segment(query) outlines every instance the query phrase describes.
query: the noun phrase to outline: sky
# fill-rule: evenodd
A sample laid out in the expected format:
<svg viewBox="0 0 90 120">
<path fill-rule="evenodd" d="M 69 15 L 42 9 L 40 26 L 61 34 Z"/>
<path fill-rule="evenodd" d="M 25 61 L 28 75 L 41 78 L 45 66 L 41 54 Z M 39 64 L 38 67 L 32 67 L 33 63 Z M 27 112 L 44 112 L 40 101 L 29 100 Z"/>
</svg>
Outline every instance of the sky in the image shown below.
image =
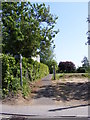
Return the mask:
<svg viewBox="0 0 90 120">
<path fill-rule="evenodd" d="M 53 3 L 45 2 L 46 6 L 50 5 L 50 13 L 54 14 L 52 15 L 57 15 L 58 17 L 57 23 L 55 27 L 56 31 L 58 28 L 60 31 L 56 36 L 54 39 L 56 47 L 54 51 L 56 58 L 55 56 L 55 60 L 59 63 L 61 61 L 71 61 L 78 67 L 82 65 L 81 61 L 83 60 L 84 56 L 88 57 L 88 46 L 84 44 L 87 42 L 87 36 L 86 34 L 88 30 L 88 23 L 85 21 L 87 21 L 88 13 L 88 3 L 86 2 L 55 2 L 51 2 Z"/>
<path fill-rule="evenodd" d="M 44 2 L 45 0 L 42 1 L 46 4 L 47 7 L 49 4 L 50 8 L 50 13 L 54 15 L 58 16 L 57 24 L 55 26 L 55 30 L 57 30 L 59 29 L 60 31 L 56 36 L 54 39 L 55 43 L 55 47 L 56 46 L 54 50 L 55 55 L 55 59 L 59 65 L 59 62 L 64 61 L 72 61 L 75 65 L 77 67 L 83 66 L 81 62 L 85 56 L 88 57 L 88 46 L 84 44 L 87 42 L 87 37 L 88 37 L 86 33 L 87 33 L 88 29 L 88 22 L 86 22 L 88 17 L 88 3 L 87 1 L 81 2 L 54 2 Z M 37 0 L 38 3 L 43 3 L 41 2 Z"/>
</svg>

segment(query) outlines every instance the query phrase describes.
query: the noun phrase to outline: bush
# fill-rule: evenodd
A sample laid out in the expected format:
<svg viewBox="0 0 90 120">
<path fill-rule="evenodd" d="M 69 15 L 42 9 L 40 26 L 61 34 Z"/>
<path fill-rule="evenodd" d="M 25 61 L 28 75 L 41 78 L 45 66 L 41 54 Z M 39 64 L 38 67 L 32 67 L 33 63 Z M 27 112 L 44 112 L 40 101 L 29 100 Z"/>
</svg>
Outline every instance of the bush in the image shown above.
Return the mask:
<svg viewBox="0 0 90 120">
<path fill-rule="evenodd" d="M 60 62 L 58 66 L 58 72 L 65 73 L 71 73 L 75 72 L 75 70 L 76 68 L 74 63 L 70 61 L 65 61 L 67 62 Z"/>
<path fill-rule="evenodd" d="M 86 71 L 87 70 L 83 67 L 78 67 L 76 71 L 78 72 L 76 73 L 85 73 Z"/>
<path fill-rule="evenodd" d="M 58 66 L 56 61 L 55 60 L 51 60 L 47 62 L 47 66 L 49 67 L 49 71 L 51 75 L 53 72 L 54 67 L 53 69 L 54 65 L 55 67 L 55 72 L 57 72 Z"/>
<path fill-rule="evenodd" d="M 19 90 L 21 89 L 20 82 L 20 66 L 19 61 L 15 60 L 15 58 L 9 55 L 2 54 L 2 90 L 3 94 L 7 94 L 6 95 L 10 93 L 8 92 L 14 92 L 14 93 Z M 23 91 L 22 89 L 24 96 L 29 94 L 30 91 L 29 82 L 37 79 L 40 79 L 45 76 L 49 74 L 49 70 L 47 66 L 41 63 L 39 63 L 36 61 L 31 60 L 24 57 L 23 56 L 22 63 L 22 75 L 23 87 Z"/>
</svg>

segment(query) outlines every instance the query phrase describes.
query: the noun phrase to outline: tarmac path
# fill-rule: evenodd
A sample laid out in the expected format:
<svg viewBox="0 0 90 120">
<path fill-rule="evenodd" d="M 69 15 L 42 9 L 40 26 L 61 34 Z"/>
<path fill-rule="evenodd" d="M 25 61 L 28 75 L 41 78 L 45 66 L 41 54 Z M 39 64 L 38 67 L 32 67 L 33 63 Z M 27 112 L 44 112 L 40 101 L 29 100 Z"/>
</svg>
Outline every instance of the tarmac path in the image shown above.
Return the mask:
<svg viewBox="0 0 90 120">
<path fill-rule="evenodd" d="M 41 81 L 41 85 L 37 87 L 39 87 L 39 90 L 34 92 L 34 94 L 36 94 L 33 98 L 32 102 L 31 100 L 31 105 L 55 105 L 55 99 L 54 101 L 53 91 L 51 90 L 50 92 L 50 87 L 52 87 L 52 83 L 51 78 L 52 78 L 52 74 L 49 74 L 49 75 L 42 79 Z"/>
</svg>

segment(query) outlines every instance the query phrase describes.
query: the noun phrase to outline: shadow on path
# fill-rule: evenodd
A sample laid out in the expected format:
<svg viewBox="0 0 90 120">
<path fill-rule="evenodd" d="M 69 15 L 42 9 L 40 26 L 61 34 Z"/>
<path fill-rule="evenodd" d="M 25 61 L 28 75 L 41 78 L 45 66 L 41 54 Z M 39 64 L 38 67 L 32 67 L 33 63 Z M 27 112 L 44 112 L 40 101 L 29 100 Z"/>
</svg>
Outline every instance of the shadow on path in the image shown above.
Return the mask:
<svg viewBox="0 0 90 120">
<path fill-rule="evenodd" d="M 90 88 L 90 82 L 80 83 L 79 83 L 71 82 L 73 83 L 67 82 L 63 83 L 57 83 L 56 85 L 50 84 L 48 86 L 48 84 L 41 86 L 39 86 L 39 90 L 38 90 L 31 92 L 35 94 L 34 99 L 45 97 L 48 98 L 52 98 L 54 100 L 60 101 L 60 100 L 64 102 L 66 101 L 75 100 L 81 100 L 85 101 L 90 100 L 90 92 L 89 94 Z"/>
</svg>

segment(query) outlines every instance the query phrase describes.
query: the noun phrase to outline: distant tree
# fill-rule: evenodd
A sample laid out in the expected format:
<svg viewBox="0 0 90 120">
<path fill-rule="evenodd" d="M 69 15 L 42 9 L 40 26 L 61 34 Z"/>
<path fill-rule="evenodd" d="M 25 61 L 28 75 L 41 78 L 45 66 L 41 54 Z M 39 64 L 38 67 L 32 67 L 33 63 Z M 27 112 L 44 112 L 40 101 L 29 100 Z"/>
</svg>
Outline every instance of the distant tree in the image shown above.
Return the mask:
<svg viewBox="0 0 90 120">
<path fill-rule="evenodd" d="M 56 72 L 58 67 L 58 66 L 56 61 L 54 60 L 55 54 L 54 53 L 54 49 L 53 48 L 49 46 L 46 50 L 40 53 L 40 62 L 46 64 L 49 68 L 50 73 L 53 73 L 53 68 L 54 64 L 55 66 Z"/>
<path fill-rule="evenodd" d="M 86 71 L 87 70 L 83 67 L 78 67 L 76 71 L 78 73 L 85 73 Z"/>
<path fill-rule="evenodd" d="M 57 62 L 56 61 L 52 59 L 53 60 L 48 61 L 47 64 L 49 68 L 50 74 L 54 73 L 53 72 L 53 68 L 54 69 L 53 67 L 55 66 L 55 70 L 57 73 L 58 67 Z"/>
<path fill-rule="evenodd" d="M 46 51 L 41 51 L 40 54 L 40 62 L 45 63 L 43 64 L 48 64 L 49 61 L 53 60 L 53 59 L 55 55 L 54 54 L 54 50 L 51 46 L 47 46 L 49 47 L 44 50 Z"/>
<path fill-rule="evenodd" d="M 83 67 L 87 68 L 89 66 L 89 62 L 87 57 L 84 57 L 82 61 L 81 62 L 83 63 L 82 66 Z"/>
<path fill-rule="evenodd" d="M 76 68 L 74 63 L 70 61 L 65 61 L 67 62 L 60 62 L 58 66 L 58 70 L 59 72 L 70 73 L 75 72 Z"/>
</svg>

